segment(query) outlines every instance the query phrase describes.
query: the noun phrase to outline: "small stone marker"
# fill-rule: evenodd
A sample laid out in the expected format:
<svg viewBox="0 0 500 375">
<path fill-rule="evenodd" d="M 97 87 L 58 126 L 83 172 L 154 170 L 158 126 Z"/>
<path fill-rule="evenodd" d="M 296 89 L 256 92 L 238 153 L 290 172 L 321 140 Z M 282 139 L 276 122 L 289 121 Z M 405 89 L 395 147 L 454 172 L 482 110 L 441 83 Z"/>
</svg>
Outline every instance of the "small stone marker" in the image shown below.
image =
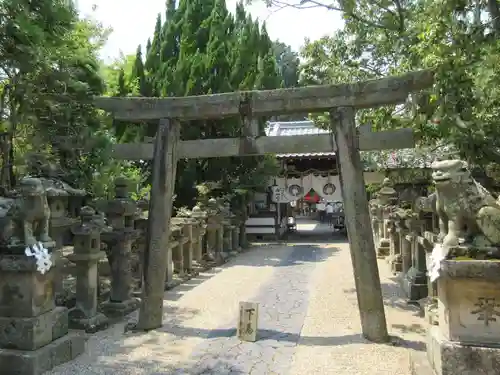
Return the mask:
<svg viewBox="0 0 500 375">
<path fill-rule="evenodd" d="M 259 304 L 252 302 L 239 302 L 239 318 L 237 330 L 237 335 L 240 340 L 245 341 L 255 342 L 257 338 L 257 334 L 258 312 Z"/>
</svg>

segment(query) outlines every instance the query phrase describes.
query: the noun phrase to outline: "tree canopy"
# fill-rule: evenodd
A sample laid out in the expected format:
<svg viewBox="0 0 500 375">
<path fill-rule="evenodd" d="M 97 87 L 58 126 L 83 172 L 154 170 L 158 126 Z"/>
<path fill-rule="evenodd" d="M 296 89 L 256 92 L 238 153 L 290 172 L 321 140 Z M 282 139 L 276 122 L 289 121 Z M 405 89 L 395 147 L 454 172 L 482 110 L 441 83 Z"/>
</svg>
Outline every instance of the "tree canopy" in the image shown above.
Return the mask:
<svg viewBox="0 0 500 375">
<path fill-rule="evenodd" d="M 179 96 L 316 84 L 352 82 L 420 69 L 433 69 L 436 73 L 436 83 L 432 89 L 411 96 L 404 105 L 359 111 L 359 123 L 371 122 L 376 129 L 413 127 L 421 145 L 432 149 L 443 144 L 455 147 L 471 163 L 489 168 L 500 162 L 500 41 L 500 15 L 498 2 L 486 0 L 379 0 L 375 1 L 267 0 L 269 6 L 320 7 L 342 15 L 344 26 L 319 40 L 307 41 L 300 54 L 282 42 L 271 39 L 264 23 L 252 18 L 241 1 L 233 14 L 229 11 L 224 0 L 167 0 L 164 11 L 151 21 L 155 26 L 153 35 L 131 56 L 122 56 L 109 65 L 101 61 L 98 55 L 110 31 L 95 21 L 80 16 L 70 0 L 5 0 L 0 3 L 0 117 L 0 185 L 4 190 L 13 188 L 18 177 L 30 172 L 29 156 L 35 154 L 51 160 L 60 167 L 60 176 L 87 190 L 95 196 L 107 196 L 115 176 L 122 173 L 145 186 L 149 178 L 149 163 L 118 162 L 109 157 L 110 145 L 119 142 L 137 142 L 156 134 L 157 122 L 138 124 L 117 121 L 92 106 L 92 97 L 99 95 L 119 96 Z M 242 196 L 260 187 L 276 169 L 275 160 L 269 156 L 202 160 L 180 160 L 178 169 L 176 206 L 192 205 L 202 182 L 213 181 L 219 195 Z M 240 136 L 242 118 L 195 121 L 182 124 L 182 139 L 192 139 Z M 281 120 L 300 119 L 309 114 L 277 117 Z M 259 118 L 260 133 L 264 134 L 267 118 Z M 324 125 L 323 116 L 314 116 L 315 121 Z"/>
<path fill-rule="evenodd" d="M 92 105 L 92 98 L 99 95 L 122 96 L 178 96 L 215 93 L 246 89 L 273 88 L 298 85 L 298 56 L 286 45 L 271 40 L 264 24 L 252 19 L 242 3 L 238 4 L 235 15 L 228 11 L 224 0 L 168 0 L 164 12 L 156 17 L 154 33 L 144 46 L 138 46 L 134 56 L 122 56 L 109 65 L 100 60 L 99 53 L 110 32 L 94 20 L 81 18 L 71 0 L 45 0 L 34 3 L 28 0 L 5 0 L 0 5 L 2 35 L 0 41 L 1 84 L 0 109 L 1 120 L 0 139 L 0 184 L 5 191 L 13 188 L 18 178 L 30 172 L 34 160 L 47 160 L 59 166 L 58 176 L 86 189 L 95 196 L 109 195 L 113 178 L 122 173 L 144 186 L 149 182 L 149 163 L 117 162 L 109 157 L 110 146 L 117 142 L 135 142 L 155 135 L 158 123 L 135 124 L 112 120 L 110 115 L 97 110 Z M 267 157 L 212 160 L 180 160 L 177 181 L 177 205 L 191 205 L 198 192 L 197 185 L 204 181 L 214 181 L 220 194 L 234 193 L 245 194 L 259 188 L 275 170 L 274 159 Z M 240 135 L 242 118 L 229 120 L 188 122 L 182 125 L 182 139 L 193 139 Z M 263 117 L 259 122 L 262 135 L 266 121 Z"/>
<path fill-rule="evenodd" d="M 181 96 L 228 92 L 237 90 L 270 89 L 286 85 L 293 86 L 298 84 L 298 57 L 285 45 L 271 40 L 264 24 L 254 20 L 246 11 L 242 2 L 238 4 L 234 15 L 228 11 L 224 0 L 180 0 L 177 5 L 175 1 L 167 1 L 165 15 L 159 14 L 156 20 L 154 33 L 147 43 L 145 50 L 139 46 L 131 67 L 127 68 L 131 63 L 131 59 L 125 59 L 121 66 L 114 66 L 114 80 L 110 94 L 118 96 L 132 95 L 147 96 Z M 197 193 L 196 186 L 205 181 L 216 182 L 221 193 L 248 192 L 263 185 L 275 170 L 273 158 L 267 157 L 237 158 L 194 160 L 180 160 L 178 167 L 178 175 L 176 183 L 176 205 L 192 205 Z M 186 139 L 196 139 L 240 136 L 242 119 L 234 119 L 195 121 L 182 124 L 181 138 Z M 130 124 L 118 124 L 116 137 L 122 141 L 140 140 L 143 136 L 154 137 L 158 123 L 152 123 L 143 127 Z M 266 118 L 259 119 L 260 133 L 264 134 Z"/>
<path fill-rule="evenodd" d="M 269 6 L 299 8 L 321 7 L 326 10 L 340 13 L 344 21 L 344 26 L 319 40 L 306 42 L 301 54 L 303 60 L 301 84 L 316 84 L 350 82 L 368 79 L 420 69 L 433 69 L 436 73 L 436 84 L 431 90 L 411 97 L 405 106 L 389 107 L 359 112 L 360 122 L 372 122 L 377 129 L 412 126 L 423 145 L 449 144 L 454 146 L 472 163 L 482 165 L 500 162 L 499 92 L 500 70 L 498 63 L 500 56 L 500 16 L 498 1 L 442 0 L 383 0 L 379 1 L 265 0 Z"/>
</svg>

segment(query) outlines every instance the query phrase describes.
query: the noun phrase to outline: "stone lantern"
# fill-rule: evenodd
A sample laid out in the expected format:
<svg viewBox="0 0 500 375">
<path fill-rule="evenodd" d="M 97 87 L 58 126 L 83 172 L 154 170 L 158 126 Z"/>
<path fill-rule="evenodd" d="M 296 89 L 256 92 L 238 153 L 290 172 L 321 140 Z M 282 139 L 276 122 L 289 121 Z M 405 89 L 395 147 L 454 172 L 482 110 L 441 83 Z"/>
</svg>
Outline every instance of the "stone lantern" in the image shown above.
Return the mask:
<svg viewBox="0 0 500 375">
<path fill-rule="evenodd" d="M 206 253 L 207 260 L 214 260 L 218 262 L 224 261 L 226 254 L 224 254 L 223 243 L 223 217 L 219 209 L 217 202 L 213 197 L 208 201 L 207 210 L 207 255 Z"/>
<path fill-rule="evenodd" d="M 131 258 L 132 244 L 137 238 L 140 232 L 135 229 L 135 220 L 137 212 L 137 204 L 129 197 L 129 191 L 130 181 L 124 178 L 117 178 L 115 181 L 115 198 L 107 202 L 103 210 L 106 214 L 109 224 L 112 228 L 112 231 L 102 233 L 101 238 L 108 248 L 107 255 L 111 270 L 111 288 L 109 301 L 103 304 L 102 308 L 105 313 L 109 315 L 125 316 L 139 307 L 139 300 L 132 297 L 132 279 Z"/>
<path fill-rule="evenodd" d="M 389 226 L 389 215 L 396 207 L 395 205 L 397 201 L 397 193 L 393 186 L 389 178 L 385 178 L 382 183 L 382 187 L 377 194 L 377 203 L 381 218 L 379 240 L 377 248 L 377 254 L 379 258 L 385 258 L 390 252 Z"/>
<path fill-rule="evenodd" d="M 69 260 L 76 264 L 76 305 L 70 312 L 70 327 L 78 329 L 83 329 L 87 332 L 94 332 L 107 327 L 107 318 L 102 314 L 97 311 L 98 283 L 99 283 L 98 272 L 98 262 L 107 255 L 101 249 L 101 231 L 104 229 L 94 221 L 96 214 L 92 208 L 88 207 L 83 207 L 80 211 L 81 219 L 81 223 L 72 230 L 74 237 L 74 253 L 68 256 Z"/>
<path fill-rule="evenodd" d="M 191 217 L 197 220 L 197 224 L 193 233 L 193 236 L 197 238 L 197 240 L 193 248 L 193 260 L 195 266 L 201 267 L 201 263 L 203 258 L 203 253 L 204 237 L 206 233 L 207 224 L 206 223 L 207 213 L 198 206 L 194 206 L 191 213 Z"/>
</svg>

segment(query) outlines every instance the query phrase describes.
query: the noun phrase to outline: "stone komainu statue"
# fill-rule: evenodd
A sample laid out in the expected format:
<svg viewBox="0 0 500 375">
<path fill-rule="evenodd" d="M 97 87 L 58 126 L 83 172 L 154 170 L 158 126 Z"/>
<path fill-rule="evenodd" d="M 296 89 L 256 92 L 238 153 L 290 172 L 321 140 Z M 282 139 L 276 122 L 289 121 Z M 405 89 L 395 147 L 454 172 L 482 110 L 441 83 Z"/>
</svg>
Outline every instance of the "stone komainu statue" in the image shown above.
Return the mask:
<svg viewBox="0 0 500 375">
<path fill-rule="evenodd" d="M 439 217 L 442 246 L 447 249 L 459 245 L 460 239 L 464 239 L 463 245 L 469 245 L 479 247 L 500 246 L 500 205 L 486 189 L 472 177 L 466 162 L 461 160 L 443 160 L 432 163 L 432 177 L 436 190 L 434 198 L 430 202 L 433 209 Z"/>
<path fill-rule="evenodd" d="M 42 242 L 46 243 L 52 241 L 49 235 L 49 227 L 50 211 L 44 186 L 39 178 L 24 178 L 19 182 L 20 190 L 18 196 L 13 198 L 0 197 L 0 244 L 4 247 L 33 245 L 38 242 Z"/>
</svg>

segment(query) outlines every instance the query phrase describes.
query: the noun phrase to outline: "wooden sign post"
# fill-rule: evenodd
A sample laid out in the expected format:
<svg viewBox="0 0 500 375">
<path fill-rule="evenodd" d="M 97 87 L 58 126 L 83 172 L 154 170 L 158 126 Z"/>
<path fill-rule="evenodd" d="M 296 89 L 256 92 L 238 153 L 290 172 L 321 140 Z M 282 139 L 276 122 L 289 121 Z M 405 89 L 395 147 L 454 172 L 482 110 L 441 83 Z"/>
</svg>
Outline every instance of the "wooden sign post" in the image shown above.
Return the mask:
<svg viewBox="0 0 500 375">
<path fill-rule="evenodd" d="M 150 230 L 146 254 L 143 300 L 137 329 L 150 330 L 161 326 L 165 273 L 169 255 L 168 234 L 177 158 L 203 158 L 288 153 L 323 152 L 337 151 L 339 155 L 341 178 L 352 259 L 363 333 L 366 338 L 375 342 L 388 341 L 388 335 L 373 237 L 371 229 L 359 151 L 411 148 L 415 146 L 411 129 L 402 129 L 384 132 L 359 131 L 354 122 L 355 109 L 399 104 L 405 101 L 410 93 L 431 87 L 433 83 L 433 73 L 429 71 L 419 71 L 396 77 L 390 77 L 351 84 L 316 86 L 285 89 L 238 92 L 196 96 L 165 98 L 100 97 L 95 99 L 95 106 L 113 113 L 118 120 L 137 121 L 160 119 L 171 119 L 168 137 L 161 126 L 154 145 L 150 143 L 115 145 L 114 156 L 119 159 L 136 160 L 154 159 L 153 178 L 153 188 L 151 192 Z M 311 112 L 330 111 L 333 134 L 280 137 L 258 137 L 253 120 L 256 116 Z M 239 115 L 243 120 L 242 136 L 238 138 L 178 141 L 178 121 L 225 118 Z"/>
<path fill-rule="evenodd" d="M 240 340 L 244 341 L 255 342 L 257 339 L 258 324 L 259 308 L 259 304 L 251 302 L 239 302 L 239 316 L 237 330 L 237 335 Z"/>
</svg>

